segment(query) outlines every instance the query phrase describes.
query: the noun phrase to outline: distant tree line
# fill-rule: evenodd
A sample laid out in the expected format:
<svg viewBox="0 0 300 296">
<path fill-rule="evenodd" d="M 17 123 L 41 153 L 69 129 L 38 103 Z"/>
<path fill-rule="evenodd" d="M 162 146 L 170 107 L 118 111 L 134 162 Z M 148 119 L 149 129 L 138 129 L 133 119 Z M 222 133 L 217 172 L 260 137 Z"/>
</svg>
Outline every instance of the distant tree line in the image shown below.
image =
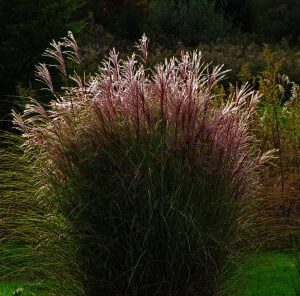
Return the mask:
<svg viewBox="0 0 300 296">
<path fill-rule="evenodd" d="M 82 8 L 83 0 L 1 0 L 0 1 L 0 129 L 6 127 L 8 118 L 7 115 L 11 110 L 13 98 L 12 97 L 15 93 L 16 86 L 18 82 L 29 81 L 32 77 L 34 70 L 34 66 L 40 59 L 40 55 L 52 39 L 66 35 L 68 30 L 72 30 L 77 33 L 83 30 L 84 22 L 80 16 L 75 14 Z"/>
<path fill-rule="evenodd" d="M 240 33 L 260 42 L 278 42 L 284 38 L 290 43 L 295 44 L 299 43 L 300 29 L 300 0 L 294 0 L 85 0 L 0 0 L 0 129 L 4 127 L 2 123 L 11 108 L 11 100 L 8 95 L 14 95 L 17 83 L 31 80 L 34 70 L 34 66 L 40 58 L 41 53 L 53 38 L 58 38 L 65 35 L 69 29 L 77 35 L 88 32 L 89 26 L 84 25 L 92 21 L 103 29 L 118 38 L 136 40 L 145 31 L 152 39 L 157 38 L 163 42 L 168 41 L 172 44 L 181 41 L 184 45 L 193 46 L 200 42 L 221 41 L 231 39 L 239 40 Z"/>
<path fill-rule="evenodd" d="M 233 25 L 231 29 L 238 27 L 240 32 L 253 35 L 256 40 L 267 42 L 277 42 L 284 38 L 293 43 L 298 42 L 300 34 L 300 0 L 88 0 L 87 3 L 89 9 L 94 11 L 98 22 L 101 22 L 106 29 L 123 37 L 137 38 L 145 28 L 152 30 L 159 27 L 161 33 L 169 33 L 162 23 L 162 19 L 158 18 L 156 14 L 163 15 L 172 23 L 175 17 L 179 17 L 183 26 L 190 26 L 189 29 L 193 31 L 197 31 L 197 24 L 190 20 L 196 20 L 194 14 L 198 14 L 197 19 L 199 23 L 198 28 L 199 32 L 204 21 L 209 31 L 213 27 Z M 172 37 L 180 37 L 180 31 L 174 29 L 172 33 Z M 204 35 L 198 34 L 197 42 L 208 37 L 202 37 L 208 32 L 201 32 Z M 216 40 L 216 35 L 212 34 L 209 40 Z M 223 17 L 226 21 L 220 21 Z"/>
<path fill-rule="evenodd" d="M 284 38 L 293 43 L 299 43 L 300 31 L 300 0 L 225 0 L 221 5 L 226 17 L 239 26 L 242 32 L 254 34 L 257 40 L 267 42 L 277 42 Z"/>
</svg>

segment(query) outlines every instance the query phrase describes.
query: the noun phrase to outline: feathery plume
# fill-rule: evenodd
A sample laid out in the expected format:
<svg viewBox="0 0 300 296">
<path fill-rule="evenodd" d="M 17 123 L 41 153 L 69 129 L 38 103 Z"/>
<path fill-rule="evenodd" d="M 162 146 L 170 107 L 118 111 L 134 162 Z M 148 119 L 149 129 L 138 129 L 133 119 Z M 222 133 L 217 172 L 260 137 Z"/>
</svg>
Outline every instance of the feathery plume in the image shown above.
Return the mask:
<svg viewBox="0 0 300 296">
<path fill-rule="evenodd" d="M 51 47 L 47 49 L 43 55 L 52 59 L 57 63 L 49 65 L 52 66 L 56 68 L 60 71 L 60 73 L 66 76 L 66 67 L 63 55 L 62 48 L 61 48 L 63 44 L 62 42 L 56 42 L 54 39 L 50 45 Z"/>
<path fill-rule="evenodd" d="M 47 87 L 42 89 L 48 90 L 53 93 L 54 91 L 51 75 L 50 76 L 49 70 L 46 64 L 44 63 L 39 63 L 36 67 L 36 72 L 35 72 L 37 79 L 37 81 L 39 81 L 45 85 Z"/>
</svg>

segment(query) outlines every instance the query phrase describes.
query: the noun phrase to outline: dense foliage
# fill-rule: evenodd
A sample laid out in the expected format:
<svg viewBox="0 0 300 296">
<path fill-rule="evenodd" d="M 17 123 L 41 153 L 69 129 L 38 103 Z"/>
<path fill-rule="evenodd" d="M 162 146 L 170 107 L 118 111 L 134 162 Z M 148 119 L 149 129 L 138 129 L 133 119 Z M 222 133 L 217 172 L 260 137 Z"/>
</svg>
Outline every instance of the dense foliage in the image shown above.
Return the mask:
<svg viewBox="0 0 300 296">
<path fill-rule="evenodd" d="M 174 41 L 181 41 L 188 45 L 197 45 L 200 41 L 223 40 L 228 36 L 230 29 L 230 25 L 220 13 L 216 11 L 216 6 L 215 1 L 195 0 L 186 1 L 170 0 L 162 1 L 158 0 L 154 0 L 151 5 L 150 24 L 150 32 L 153 31 L 157 34 L 161 34 L 168 37 Z"/>
<path fill-rule="evenodd" d="M 126 38 L 135 40 L 141 36 L 145 25 L 145 21 L 148 13 L 150 0 L 90 0 L 86 2 L 85 7 L 88 12 L 91 21 L 99 25 L 103 29 L 123 38 Z"/>
<path fill-rule="evenodd" d="M 214 295 L 222 290 L 222 295 L 236 295 L 223 289 L 228 279 L 244 293 L 242 279 L 231 275 L 236 266 L 234 260 L 249 250 L 280 250 L 296 246 L 299 250 L 300 184 L 300 74 L 299 28 L 300 2 L 295 0 L 54 0 L 1 0 L 0 5 L 0 129 L 11 130 L 14 118 L 14 133 L 0 134 L 0 279 L 6 281 L 33 281 L 48 295 L 181 295 Z M 138 45 L 139 53 L 131 55 L 132 43 L 144 33 L 151 36 L 151 55 L 147 52 L 148 40 L 144 37 Z M 42 54 L 44 47 L 55 38 L 65 35 L 69 30 L 76 32 L 82 46 L 80 51 L 71 32 L 58 42 L 52 41 L 51 48 Z M 296 265 L 300 277 L 299 251 L 295 251 Z M 225 74 L 217 64 L 223 64 L 232 71 Z M 121 51 L 120 55 L 113 51 L 106 55 L 112 46 Z M 271 153 L 274 157 L 272 163 L 264 164 Z M 292 288 L 299 294 L 299 281 Z M 23 295 L 22 289 L 16 289 L 14 295 Z M 183 51 L 192 49 L 198 49 L 190 54 Z M 36 89 L 39 82 L 44 84 L 42 89 Z M 206 66 L 203 60 L 214 62 Z"/>
<path fill-rule="evenodd" d="M 12 96 L 16 95 L 17 84 L 32 80 L 33 66 L 43 50 L 52 39 L 65 35 L 68 30 L 75 32 L 82 31 L 84 21 L 88 20 L 89 24 L 86 28 L 85 34 L 95 40 L 108 33 L 118 38 L 127 39 L 137 39 L 144 32 L 148 32 L 153 39 L 168 46 L 173 46 L 179 42 L 189 46 L 205 42 L 232 40 L 240 40 L 241 33 L 245 34 L 244 41 L 248 38 L 261 41 L 279 42 L 283 39 L 294 44 L 298 43 L 299 28 L 298 24 L 300 6 L 299 1 L 293 0 L 286 1 L 280 0 L 273 1 L 267 0 L 226 1 L 196 0 L 141 0 L 137 1 L 129 0 L 119 0 L 109 1 L 105 0 L 47 1 L 42 0 L 34 1 L 30 0 L 14 1 L 2 0 L 0 4 L 0 24 L 1 28 L 0 45 L 0 54 L 2 62 L 0 66 L 0 99 L 1 105 L 0 120 L 0 129 L 8 127 L 3 121 L 8 119 L 7 115 L 13 106 L 13 100 Z"/>
<path fill-rule="evenodd" d="M 260 41 L 266 42 L 267 41 L 278 42 L 283 38 L 293 42 L 299 42 L 300 31 L 299 30 L 299 24 L 300 2 L 297 0 L 231 0 L 229 1 L 223 1 L 223 5 L 221 8 L 230 19 L 235 22 L 236 25 L 241 26 L 242 31 L 252 34 L 257 35 Z"/>
<path fill-rule="evenodd" d="M 255 220 L 251 219 L 251 206 L 261 190 L 260 169 L 269 156 L 258 151 L 254 137 L 250 137 L 250 128 L 258 100 L 258 94 L 245 85 L 235 89 L 223 103 L 215 94 L 225 73 L 219 65 L 211 69 L 203 63 L 201 52 L 183 53 L 179 59 L 173 58 L 155 66 L 153 71 L 146 68 L 148 58 L 148 39 L 144 36 L 139 45 L 141 63 L 134 54 L 127 60 L 120 60 L 114 49 L 95 75 L 84 81 L 76 72 L 67 77 L 68 69 L 64 58 L 71 58 L 75 64 L 81 62 L 76 42 L 71 34 L 60 43 L 53 42 L 52 47 L 45 52 L 55 60 L 55 67 L 71 86 L 57 91 L 46 64 L 39 64 L 37 68 L 38 78 L 54 97 L 47 109 L 35 100 L 27 105 L 23 115 L 14 114 L 14 121 L 23 138 L 21 146 L 17 144 L 15 149 L 2 151 L 5 157 L 1 158 L 3 181 L 0 185 L 4 195 L 0 202 L 0 210 L 9 203 L 14 210 L 0 221 L 0 229 L 3 229 L 0 272 L 6 277 L 23 276 L 19 273 L 55 280 L 58 290 L 64 279 L 64 295 L 83 295 L 107 295 L 215 295 L 221 288 L 223 271 L 229 262 L 254 245 Z M 17 163 L 22 170 L 16 180 L 14 176 Z M 22 191 L 22 185 L 28 178 L 32 180 Z M 17 189 L 12 196 L 11 189 L 14 185 Z M 11 255 L 13 245 L 18 251 Z M 43 264 L 38 258 L 47 257 Z"/>
<path fill-rule="evenodd" d="M 29 0 L 2 0 L 0 3 L 0 26 L 1 30 L 0 39 L 0 54 L 1 58 L 0 69 L 0 129 L 6 125 L 2 120 L 8 119 L 7 114 L 10 113 L 12 105 L 12 97 L 8 97 L 15 94 L 15 90 L 17 82 L 25 82 L 32 78 L 34 70 L 34 65 L 40 57 L 43 50 L 51 40 L 65 35 L 68 30 L 72 30 L 77 33 L 82 30 L 84 22 L 84 18 L 76 19 L 75 15 L 78 10 L 83 4 L 83 0 L 52 0 L 54 1 L 40 0 L 33 1 Z"/>
</svg>

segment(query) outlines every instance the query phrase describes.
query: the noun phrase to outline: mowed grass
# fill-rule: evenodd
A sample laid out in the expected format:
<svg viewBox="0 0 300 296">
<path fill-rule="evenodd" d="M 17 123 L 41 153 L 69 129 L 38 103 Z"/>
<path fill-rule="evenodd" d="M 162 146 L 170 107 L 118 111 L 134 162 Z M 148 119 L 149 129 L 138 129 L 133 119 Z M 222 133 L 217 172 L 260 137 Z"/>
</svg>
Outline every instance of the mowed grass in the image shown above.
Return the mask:
<svg viewBox="0 0 300 296">
<path fill-rule="evenodd" d="M 298 284 L 299 288 L 299 279 L 296 272 L 295 261 L 292 255 L 288 253 L 263 253 L 252 257 L 244 263 L 240 265 L 239 271 L 237 275 L 237 280 L 230 289 L 235 290 L 230 295 L 239 296 L 296 296 L 294 287 Z M 4 282 L 0 282 L 0 296 L 44 296 L 49 287 L 42 281 L 33 282 L 23 281 L 8 281 Z"/>
<path fill-rule="evenodd" d="M 49 289 L 45 283 L 41 281 L 34 282 L 24 281 L 6 281 L 4 282 L 0 282 L 0 296 L 42 296 L 47 295 L 46 293 Z"/>
<path fill-rule="evenodd" d="M 288 253 L 261 253 L 263 254 L 256 255 L 252 257 L 243 264 L 240 265 L 236 280 L 233 285 L 234 293 L 231 295 L 238 296 L 296 296 L 295 291 L 295 287 L 299 286 L 299 278 L 297 274 L 294 257 Z"/>
</svg>

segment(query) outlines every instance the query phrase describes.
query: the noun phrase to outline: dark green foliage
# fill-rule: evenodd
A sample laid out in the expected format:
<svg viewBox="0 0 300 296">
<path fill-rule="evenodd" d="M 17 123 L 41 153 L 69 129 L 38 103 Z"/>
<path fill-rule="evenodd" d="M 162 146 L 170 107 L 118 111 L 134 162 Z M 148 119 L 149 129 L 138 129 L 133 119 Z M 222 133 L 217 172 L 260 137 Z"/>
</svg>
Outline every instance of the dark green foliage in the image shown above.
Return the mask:
<svg viewBox="0 0 300 296">
<path fill-rule="evenodd" d="M 63 201 L 74 201 L 68 203 L 64 215 L 68 216 L 76 231 L 80 236 L 81 256 L 85 261 L 85 269 L 87 273 L 87 295 L 213 295 L 217 288 L 218 273 L 223 269 L 230 251 L 220 246 L 229 246 L 237 231 L 234 221 L 240 210 L 231 200 L 232 190 L 227 187 L 227 182 L 222 175 L 218 176 L 202 171 L 189 172 L 189 168 L 184 166 L 185 152 L 168 159 L 168 152 L 159 138 L 143 148 L 144 143 L 139 145 L 134 143 L 118 144 L 121 140 L 116 139 L 117 143 L 109 146 L 91 162 L 81 163 L 78 173 L 67 176 L 70 182 L 56 199 Z M 226 227 L 223 220 L 216 217 L 226 217 Z M 91 153 L 86 149 L 87 157 Z"/>
<path fill-rule="evenodd" d="M 300 11 L 300 2 L 296 0 L 263 0 L 265 1 L 257 0 L 252 0 L 252 11 L 249 12 L 253 14 L 253 31 L 257 33 L 261 38 L 261 39 L 273 41 L 279 41 L 283 38 L 294 40 L 298 38 L 300 31 L 299 27 L 300 23 L 299 17 Z"/>
<path fill-rule="evenodd" d="M 15 164 L 21 168 L 22 160 L 31 162 L 21 179 L 28 177 L 31 181 L 28 193 L 19 190 L 18 199 L 12 202 L 13 211 L 0 224 L 5 235 L 2 242 L 5 249 L 15 249 L 14 256 L 4 251 L 1 262 L 8 262 L 0 270 L 12 269 L 4 274 L 19 276 L 20 269 L 36 276 L 36 271 L 42 271 L 42 278 L 66 281 L 65 287 L 77 288 L 65 295 L 82 295 L 81 286 L 87 296 L 110 295 L 191 295 L 216 295 L 225 277 L 221 275 L 227 263 L 254 244 L 252 236 L 255 232 L 250 208 L 260 188 L 259 170 L 269 156 L 256 154 L 256 144 L 249 135 L 249 126 L 259 96 L 245 86 L 228 98 L 231 103 L 224 105 L 213 95 L 224 74 L 221 66 L 210 69 L 203 65 L 200 53 L 194 52 L 157 66 L 150 74 L 134 56 L 125 62 L 113 50 L 98 74 L 84 82 L 77 79 L 78 87 L 70 88 L 52 101 L 48 111 L 36 101 L 27 105 L 23 115 L 14 114 L 16 126 L 23 132 L 24 142 L 19 150 L 25 154 L 10 164 L 14 156 L 4 150 L 2 163 L 8 168 L 2 172 L 6 197 L 0 200 L 0 209 L 4 208 L 14 194 L 7 187 L 14 183 Z M 53 55 L 60 66 L 67 49 L 73 48 L 74 63 L 77 51 L 76 43 L 70 35 Z M 40 71 L 39 78 L 55 94 L 46 65 Z M 148 39 L 144 35 L 138 47 L 143 58 L 147 62 Z M 37 270 L 36 265 L 42 257 L 47 258 Z M 23 204 L 31 210 L 24 212 Z M 39 247 L 32 250 L 33 244 Z"/>
<path fill-rule="evenodd" d="M 240 26 L 243 31 L 248 33 L 257 35 L 260 41 L 267 42 L 265 41 L 278 42 L 284 38 L 295 43 L 295 42 L 299 41 L 298 38 L 300 34 L 300 20 L 299 16 L 300 12 L 300 2 L 297 0 L 229 0 L 222 7 L 224 10 L 226 15 L 233 20 L 236 24 Z"/>
<path fill-rule="evenodd" d="M 154 0 L 152 3 L 150 19 L 150 30 L 152 30 L 156 33 L 162 34 L 177 40 L 183 41 L 187 45 L 195 45 L 202 41 L 222 40 L 228 35 L 230 26 L 221 13 L 217 12 L 216 9 L 215 1 L 199 0 L 168 0 L 164 1 L 158 0 Z"/>
<path fill-rule="evenodd" d="M 149 8 L 148 4 L 149 0 L 138 0 L 140 1 L 132 0 L 88 0 L 85 6 L 88 11 L 92 21 L 99 25 L 103 26 L 103 29 L 117 36 L 122 38 L 133 39 L 135 40 L 141 36 L 143 32 L 144 25 L 147 20 L 146 15 Z"/>
<path fill-rule="evenodd" d="M 218 7 L 225 15 L 228 18 L 236 25 L 240 27 L 243 31 L 244 32 L 251 32 L 251 27 L 252 15 L 250 14 L 251 0 L 225 0 L 219 2 Z"/>
<path fill-rule="evenodd" d="M 76 20 L 75 14 L 79 7 L 83 5 L 83 0 L 54 0 L 50 1 L 46 0 L 0 0 L 0 26 L 1 30 L 0 39 L 0 98 L 0 129 L 6 126 L 1 121 L 6 118 L 12 106 L 11 97 L 4 96 L 14 94 L 17 82 L 28 81 L 32 76 L 34 69 L 34 65 L 40 57 L 41 53 L 53 38 L 57 38 L 66 35 L 68 29 L 78 33 L 82 28 L 84 24 L 83 20 Z"/>
</svg>

